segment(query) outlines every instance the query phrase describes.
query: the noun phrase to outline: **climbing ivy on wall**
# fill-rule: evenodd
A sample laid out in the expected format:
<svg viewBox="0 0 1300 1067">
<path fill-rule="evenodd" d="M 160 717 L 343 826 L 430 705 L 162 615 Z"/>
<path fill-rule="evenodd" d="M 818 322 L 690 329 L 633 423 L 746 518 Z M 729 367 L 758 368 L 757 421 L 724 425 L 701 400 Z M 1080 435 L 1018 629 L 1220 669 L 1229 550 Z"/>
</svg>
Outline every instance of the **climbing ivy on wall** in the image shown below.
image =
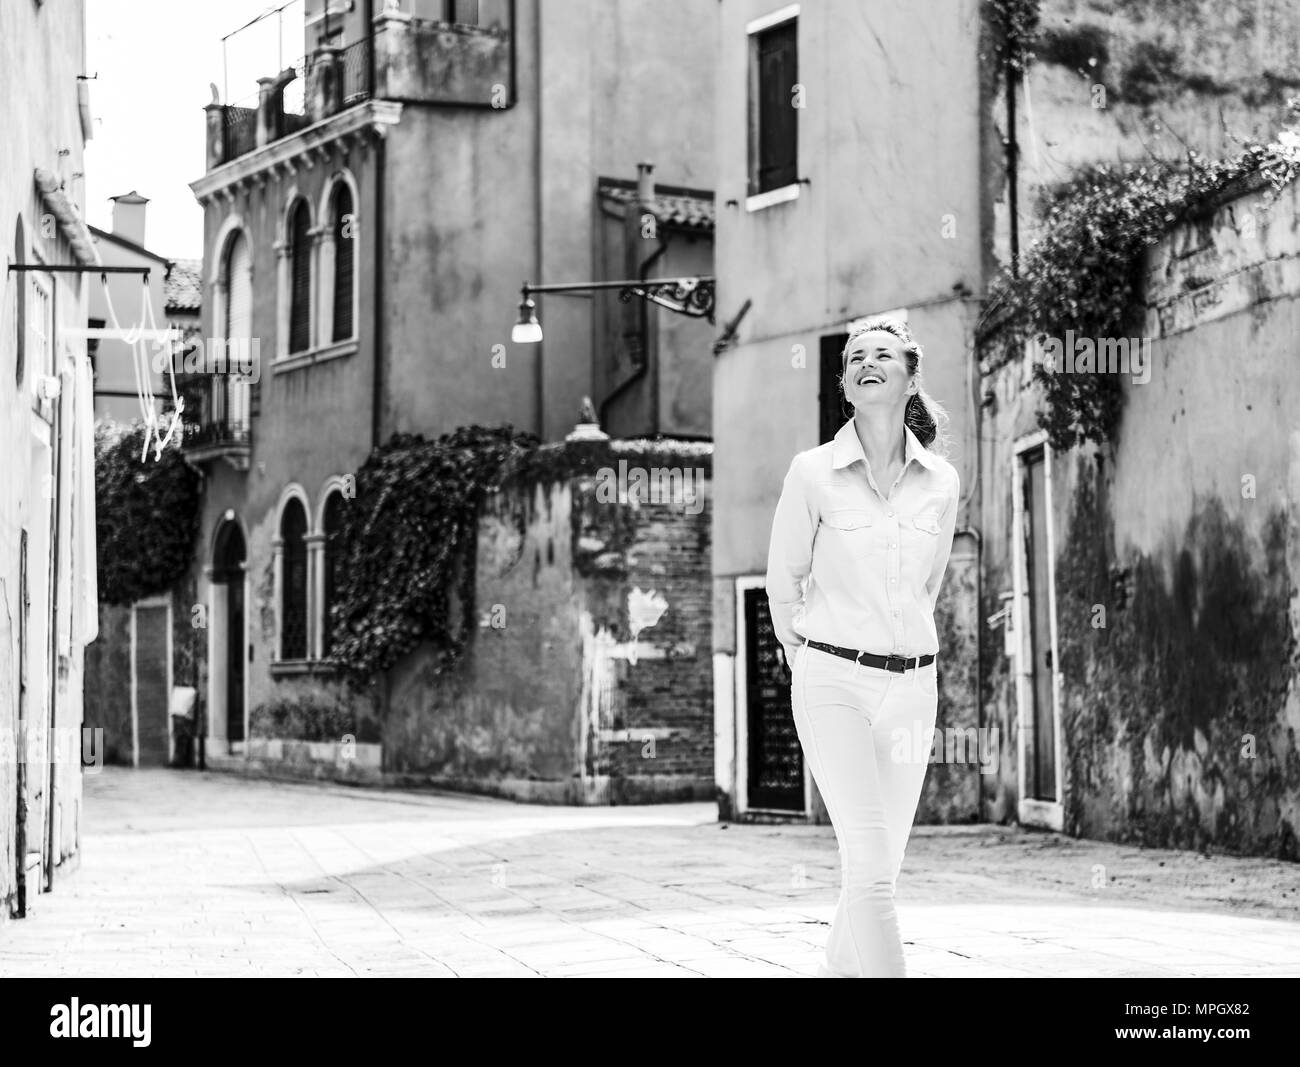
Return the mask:
<svg viewBox="0 0 1300 1067">
<path fill-rule="evenodd" d="M 200 481 L 198 474 L 184 462 L 177 443 L 170 444 L 155 461 L 153 448 L 142 461 L 145 427 L 102 420 L 95 427 L 95 467 L 97 574 L 99 600 L 112 604 L 123 604 L 166 591 L 188 572 L 199 527 Z"/>
<path fill-rule="evenodd" d="M 1040 13 L 1040 0 L 985 0 L 985 18 L 990 29 L 993 47 L 993 58 L 999 70 L 1006 64 L 1014 76 L 1023 76 L 1033 59 L 1035 44 L 1039 35 Z"/>
<path fill-rule="evenodd" d="M 509 461 L 538 447 L 537 437 L 505 427 L 464 426 L 429 443 L 420 435 L 399 434 L 373 452 L 357 473 L 356 494 L 345 510 L 339 541 L 337 580 L 331 620 L 333 631 L 332 660 L 356 686 L 370 680 L 425 641 L 434 646 L 437 670 L 445 670 L 457 660 L 475 623 L 473 598 L 477 519 L 484 497 L 499 481 Z"/>
<path fill-rule="evenodd" d="M 1026 341 L 1063 337 L 1068 329 L 1077 337 L 1124 337 L 1138 298 L 1142 253 L 1184 218 L 1234 184 L 1259 174 L 1272 185 L 1271 198 L 1295 178 L 1300 167 L 1300 134 L 1285 130 L 1276 143 L 1247 145 L 1237 156 L 1213 161 L 1192 151 L 1185 160 L 1149 162 L 1125 167 L 1101 164 L 1085 167 L 1067 182 L 1047 191 L 1041 203 L 1040 236 L 1022 257 L 1018 276 L 1005 272 L 992 284 L 980 331 L 987 372 L 1022 354 Z M 1036 360 L 1032 373 L 1043 386 L 1045 402 L 1038 417 L 1054 448 L 1065 449 L 1086 441 L 1100 442 L 1110 439 L 1118 422 L 1122 395 L 1119 374 L 1059 374 Z"/>
</svg>

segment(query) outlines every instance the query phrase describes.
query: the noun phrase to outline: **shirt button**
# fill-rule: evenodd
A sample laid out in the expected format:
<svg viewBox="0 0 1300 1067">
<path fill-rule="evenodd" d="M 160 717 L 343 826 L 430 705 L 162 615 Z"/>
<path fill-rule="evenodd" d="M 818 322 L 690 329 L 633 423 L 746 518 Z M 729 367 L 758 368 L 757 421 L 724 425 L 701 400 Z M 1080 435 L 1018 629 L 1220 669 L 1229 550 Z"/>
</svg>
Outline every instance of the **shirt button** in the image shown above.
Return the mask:
<svg viewBox="0 0 1300 1067">
<path fill-rule="evenodd" d="M 890 511 L 886 513 L 888 517 L 893 518 L 896 514 L 892 511 Z"/>
<path fill-rule="evenodd" d="M 891 542 L 888 547 L 891 549 L 895 549 L 896 547 L 896 543 Z"/>
<path fill-rule="evenodd" d="M 897 578 L 891 577 L 889 580 L 891 584 L 895 583 Z"/>
</svg>

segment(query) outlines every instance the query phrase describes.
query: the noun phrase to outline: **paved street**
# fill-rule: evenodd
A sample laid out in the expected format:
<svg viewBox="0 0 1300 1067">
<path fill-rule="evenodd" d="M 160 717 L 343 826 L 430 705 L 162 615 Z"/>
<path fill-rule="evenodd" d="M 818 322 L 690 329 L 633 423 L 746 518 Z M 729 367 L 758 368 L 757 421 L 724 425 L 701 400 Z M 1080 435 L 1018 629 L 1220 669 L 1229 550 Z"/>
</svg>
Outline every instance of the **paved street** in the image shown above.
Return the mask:
<svg viewBox="0 0 1300 1067">
<path fill-rule="evenodd" d="M 37 900 L 32 918 L 0 925 L 0 974 L 11 976 L 402 976 L 797 977 L 813 975 L 835 902 L 839 858 L 830 827 L 719 825 L 713 804 L 583 809 L 528 806 L 491 798 L 263 781 L 192 772 L 109 769 L 87 777 L 81 867 Z M 1300 976 L 1300 865 L 1105 845 L 1000 827 L 919 828 L 914 835 L 899 887 L 900 918 L 913 976 Z"/>
</svg>

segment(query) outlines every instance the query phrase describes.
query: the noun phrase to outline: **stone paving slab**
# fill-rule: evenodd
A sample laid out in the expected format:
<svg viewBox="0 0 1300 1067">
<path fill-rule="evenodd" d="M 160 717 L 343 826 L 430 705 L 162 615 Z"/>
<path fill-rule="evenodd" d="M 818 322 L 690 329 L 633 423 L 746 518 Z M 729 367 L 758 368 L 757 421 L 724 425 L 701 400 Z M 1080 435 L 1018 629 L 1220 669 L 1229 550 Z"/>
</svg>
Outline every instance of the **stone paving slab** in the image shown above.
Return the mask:
<svg viewBox="0 0 1300 1067">
<path fill-rule="evenodd" d="M 805 977 L 815 974 L 836 900 L 840 860 L 830 827 L 719 824 L 712 803 L 586 809 L 533 806 L 487 797 L 256 780 L 210 773 L 109 768 L 87 778 L 81 864 L 36 901 L 31 918 L 0 924 L 0 976 L 85 976 Z M 1300 866 L 1284 862 L 1112 845 L 1005 827 L 916 827 L 899 882 L 899 913 L 914 977 L 1300 977 Z"/>
</svg>

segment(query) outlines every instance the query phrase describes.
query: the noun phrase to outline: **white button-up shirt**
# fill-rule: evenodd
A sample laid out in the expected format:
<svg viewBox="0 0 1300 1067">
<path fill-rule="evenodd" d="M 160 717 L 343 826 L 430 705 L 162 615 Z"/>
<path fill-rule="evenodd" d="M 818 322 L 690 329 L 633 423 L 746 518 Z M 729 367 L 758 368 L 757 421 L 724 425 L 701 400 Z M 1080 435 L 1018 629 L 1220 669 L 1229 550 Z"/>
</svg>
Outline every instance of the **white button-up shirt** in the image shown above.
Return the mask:
<svg viewBox="0 0 1300 1067">
<path fill-rule="evenodd" d="M 874 479 L 851 418 L 831 441 L 793 457 L 773 519 L 765 586 L 773 625 L 789 661 L 806 638 L 861 651 L 910 657 L 939 652 L 933 611 L 951 551 L 959 497 L 960 478 L 953 465 L 923 447 L 910 429 L 905 427 L 905 462 L 896 482 L 883 491 Z"/>
</svg>

